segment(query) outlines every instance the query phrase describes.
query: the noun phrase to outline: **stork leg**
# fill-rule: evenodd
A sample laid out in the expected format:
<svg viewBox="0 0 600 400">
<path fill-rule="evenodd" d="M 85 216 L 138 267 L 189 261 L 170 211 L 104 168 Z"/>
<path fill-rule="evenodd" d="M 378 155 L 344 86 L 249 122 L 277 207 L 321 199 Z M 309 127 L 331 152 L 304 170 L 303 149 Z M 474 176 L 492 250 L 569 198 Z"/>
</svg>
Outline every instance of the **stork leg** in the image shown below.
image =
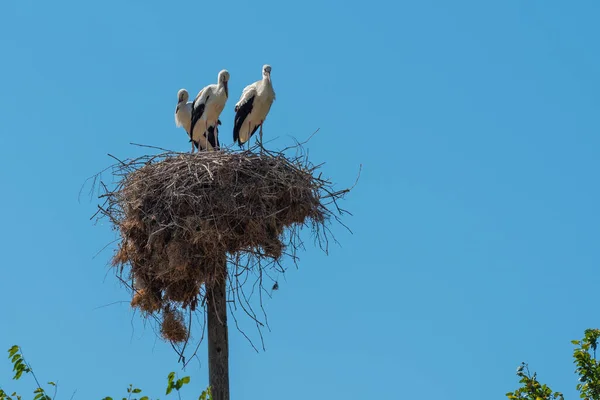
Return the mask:
<svg viewBox="0 0 600 400">
<path fill-rule="evenodd" d="M 205 133 L 206 147 L 206 151 L 208 151 L 210 150 L 209 147 L 210 146 L 208 138 L 209 134 L 208 129 L 208 120 L 205 120 Z"/>
<path fill-rule="evenodd" d="M 248 136 L 247 140 L 248 144 L 248 151 L 250 151 L 250 141 L 251 125 L 251 121 L 248 121 Z"/>
<path fill-rule="evenodd" d="M 215 123 L 214 127 L 213 134 L 215 146 L 214 149 L 216 152 L 219 148 L 218 143 L 218 133 L 217 126 Z"/>
<path fill-rule="evenodd" d="M 214 149 L 215 151 L 219 151 L 220 149 L 220 145 L 218 137 L 219 134 L 218 129 L 218 120 L 217 120 L 214 125 L 214 129 L 213 131 L 215 147 Z"/>
<path fill-rule="evenodd" d="M 264 149 L 263 144 L 263 122 L 265 121 L 261 121 L 259 134 L 260 138 L 260 143 L 261 153 L 262 153 Z"/>
<path fill-rule="evenodd" d="M 213 134 L 214 138 L 215 146 L 215 152 L 218 148 L 218 123 L 216 122 L 214 126 Z"/>
</svg>

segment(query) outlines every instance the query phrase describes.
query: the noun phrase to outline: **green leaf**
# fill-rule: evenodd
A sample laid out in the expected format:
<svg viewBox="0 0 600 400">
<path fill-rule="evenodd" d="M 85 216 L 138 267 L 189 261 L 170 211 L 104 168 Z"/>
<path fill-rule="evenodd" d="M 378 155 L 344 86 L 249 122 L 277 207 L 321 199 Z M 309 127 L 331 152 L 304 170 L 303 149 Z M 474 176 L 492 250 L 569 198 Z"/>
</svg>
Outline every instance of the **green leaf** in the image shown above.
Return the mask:
<svg viewBox="0 0 600 400">
<path fill-rule="evenodd" d="M 48 382 L 49 385 L 56 386 L 56 383 L 52 381 Z"/>
<path fill-rule="evenodd" d="M 9 354 L 8 358 L 12 358 L 19 350 L 19 347 L 16 345 L 14 345 L 8 350 Z"/>
<path fill-rule="evenodd" d="M 101 400 L 113 400 L 113 398 L 111 397 L 106 397 Z"/>
<path fill-rule="evenodd" d="M 132 390 L 132 393 L 140 393 L 142 390 L 138 388 L 136 388 Z"/>
<path fill-rule="evenodd" d="M 173 386 L 172 382 L 169 382 L 169 384 L 166 390 L 166 395 L 169 395 L 171 392 L 173 388 Z"/>
<path fill-rule="evenodd" d="M 149 400 L 149 397 L 148 396 L 144 396 L 139 399 L 141 400 Z"/>
<path fill-rule="evenodd" d="M 168 375 L 168 382 L 172 382 L 174 380 L 175 376 L 175 372 L 170 372 Z"/>
<path fill-rule="evenodd" d="M 210 386 L 206 389 L 206 390 L 202 392 L 199 398 L 199 400 L 211 400 L 212 398 Z"/>
<path fill-rule="evenodd" d="M 181 380 L 183 384 L 188 384 L 190 381 L 190 377 L 188 376 L 184 377 Z"/>
</svg>

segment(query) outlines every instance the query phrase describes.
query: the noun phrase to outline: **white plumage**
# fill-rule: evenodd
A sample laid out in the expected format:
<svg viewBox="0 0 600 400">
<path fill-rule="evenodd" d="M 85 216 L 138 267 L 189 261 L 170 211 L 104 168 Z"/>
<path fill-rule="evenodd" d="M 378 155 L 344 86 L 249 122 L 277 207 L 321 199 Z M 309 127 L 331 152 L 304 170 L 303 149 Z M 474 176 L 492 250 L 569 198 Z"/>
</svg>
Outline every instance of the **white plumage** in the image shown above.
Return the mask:
<svg viewBox="0 0 600 400">
<path fill-rule="evenodd" d="M 235 106 L 235 117 L 233 135 L 234 142 L 236 142 L 241 146 L 248 141 L 260 126 L 260 142 L 262 147 L 262 129 L 265 120 L 276 97 L 271 80 L 271 66 L 264 65 L 262 71 L 262 80 L 253 83 L 244 88 L 240 99 Z"/>
<path fill-rule="evenodd" d="M 191 143 L 191 137 L 190 133 L 192 108 L 192 102 L 188 102 L 189 96 L 189 92 L 185 89 L 180 89 L 178 92 L 178 103 L 175 112 L 175 122 L 177 127 L 183 127 L 190 138 Z M 193 152 L 194 148 L 194 144 L 192 141 L 192 152 Z"/>
<path fill-rule="evenodd" d="M 191 116 L 191 125 L 192 139 L 200 150 L 206 149 L 211 150 L 219 148 L 218 133 L 218 129 L 219 117 L 224 108 L 228 98 L 228 82 L 230 75 L 227 70 L 221 70 L 218 75 L 218 83 L 209 85 L 203 88 L 198 94 L 193 102 Z"/>
</svg>

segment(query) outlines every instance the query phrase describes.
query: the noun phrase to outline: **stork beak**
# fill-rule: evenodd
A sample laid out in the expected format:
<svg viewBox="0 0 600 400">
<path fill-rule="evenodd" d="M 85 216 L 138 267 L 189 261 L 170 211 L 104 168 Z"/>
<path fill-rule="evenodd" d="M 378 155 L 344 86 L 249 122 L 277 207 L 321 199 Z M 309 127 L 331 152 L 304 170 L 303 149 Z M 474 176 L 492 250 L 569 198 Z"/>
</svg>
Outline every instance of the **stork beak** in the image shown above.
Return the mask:
<svg viewBox="0 0 600 400">
<path fill-rule="evenodd" d="M 228 81 L 225 81 L 224 84 L 224 88 L 227 98 L 228 96 Z"/>
</svg>

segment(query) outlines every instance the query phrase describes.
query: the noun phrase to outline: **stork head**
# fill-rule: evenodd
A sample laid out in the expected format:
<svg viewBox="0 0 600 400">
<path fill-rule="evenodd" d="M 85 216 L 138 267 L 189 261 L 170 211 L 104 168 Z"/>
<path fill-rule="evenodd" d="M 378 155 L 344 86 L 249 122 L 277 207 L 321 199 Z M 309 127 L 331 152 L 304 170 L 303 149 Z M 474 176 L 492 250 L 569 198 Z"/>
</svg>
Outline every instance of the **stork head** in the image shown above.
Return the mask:
<svg viewBox="0 0 600 400">
<path fill-rule="evenodd" d="M 264 78 L 270 79 L 271 70 L 271 66 L 267 64 L 263 66 L 262 70 L 262 74 Z"/>
<path fill-rule="evenodd" d="M 185 103 L 188 101 L 189 97 L 187 90 L 182 88 L 178 92 L 178 103 Z"/>
<path fill-rule="evenodd" d="M 219 72 L 218 79 L 219 85 L 223 85 L 225 92 L 226 96 L 228 96 L 228 83 L 230 76 L 229 72 L 226 70 L 222 70 Z"/>
</svg>

